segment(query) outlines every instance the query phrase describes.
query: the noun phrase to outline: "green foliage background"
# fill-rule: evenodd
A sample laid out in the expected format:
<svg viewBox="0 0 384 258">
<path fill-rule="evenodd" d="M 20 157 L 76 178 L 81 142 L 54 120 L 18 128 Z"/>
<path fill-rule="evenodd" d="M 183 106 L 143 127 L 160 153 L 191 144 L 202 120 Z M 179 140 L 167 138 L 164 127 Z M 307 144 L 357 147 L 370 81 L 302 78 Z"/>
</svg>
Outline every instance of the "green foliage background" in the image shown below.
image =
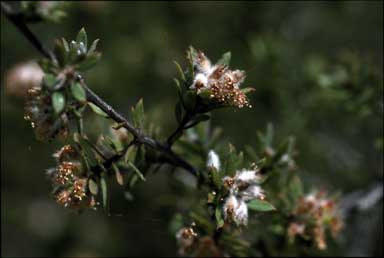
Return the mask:
<svg viewBox="0 0 384 258">
<path fill-rule="evenodd" d="M 256 144 L 256 131 L 265 129 L 267 122 L 273 122 L 277 139 L 293 135 L 297 141 L 299 173 L 303 177 L 306 190 L 310 191 L 312 186 L 324 187 L 330 191 L 344 193 L 368 188 L 372 183 L 383 180 L 383 164 L 382 151 L 378 147 L 378 137 L 382 142 L 383 118 L 382 113 L 377 116 L 371 109 L 377 99 L 382 103 L 383 33 L 383 2 L 255 2 L 85 2 L 71 3 L 67 16 L 61 24 L 48 23 L 33 25 L 32 29 L 51 47 L 56 37 L 73 38 L 81 27 L 85 27 L 90 38 L 100 38 L 99 49 L 103 54 L 101 62 L 86 74 L 88 85 L 119 111 L 127 115 L 131 107 L 143 96 L 149 120 L 159 126 L 165 138 L 176 126 L 173 111 L 177 98 L 172 79 L 177 73 L 172 60 L 185 64 L 185 50 L 190 44 L 202 50 L 213 60 L 217 60 L 224 51 L 232 51 L 231 67 L 247 70 L 245 86 L 257 89 L 251 96 L 252 109 L 214 111 L 212 124 L 224 128 L 223 141 L 230 141 L 239 149 Z M 176 196 L 182 192 L 182 183 L 165 171 L 149 178 L 135 189 L 133 202 L 125 201 L 118 190 L 112 197 L 112 217 L 105 217 L 102 212 L 86 212 L 80 216 L 58 207 L 48 194 L 51 188 L 44 174 L 44 170 L 55 163 L 50 154 L 59 147 L 60 143 L 44 144 L 36 141 L 28 123 L 23 120 L 23 100 L 4 94 L 3 84 L 1 90 L 1 192 L 2 256 L 78 256 L 175 255 L 177 248 L 173 236 L 169 234 L 168 223 L 183 198 Z M 345 248 L 356 242 L 356 229 L 349 224 L 339 240 L 340 248 L 332 248 L 324 254 L 382 254 L 382 202 L 376 210 L 359 216 L 354 223 L 362 225 L 369 239 L 368 243 L 352 248 Z M 1 20 L 1 65 L 2 85 L 5 71 L 16 63 L 41 57 L 2 15 Z M 353 95 L 328 83 L 330 76 L 344 57 L 350 55 L 356 56 L 352 63 L 369 71 L 376 70 L 379 75 L 378 80 L 359 81 L 362 72 L 349 79 L 357 83 L 357 88 L 364 92 L 371 87 L 368 97 L 361 97 L 362 93 Z M 92 126 L 101 130 L 96 119 Z"/>
</svg>

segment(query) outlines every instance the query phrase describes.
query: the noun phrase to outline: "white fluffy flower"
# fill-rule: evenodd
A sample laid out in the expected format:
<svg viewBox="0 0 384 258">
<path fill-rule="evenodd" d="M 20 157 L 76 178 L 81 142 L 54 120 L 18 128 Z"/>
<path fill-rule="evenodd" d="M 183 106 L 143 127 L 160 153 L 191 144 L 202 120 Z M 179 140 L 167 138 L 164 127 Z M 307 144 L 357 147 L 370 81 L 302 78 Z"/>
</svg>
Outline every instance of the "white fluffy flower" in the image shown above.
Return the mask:
<svg viewBox="0 0 384 258">
<path fill-rule="evenodd" d="M 207 165 L 208 168 L 215 168 L 218 172 L 220 169 L 220 161 L 219 157 L 216 152 L 215 153 L 212 149 L 208 154 Z"/>
<path fill-rule="evenodd" d="M 249 184 L 258 182 L 260 181 L 260 177 L 257 173 L 256 171 L 252 170 L 240 170 L 242 171 L 237 171 L 235 176 L 235 180 L 241 183 L 245 183 Z"/>
<path fill-rule="evenodd" d="M 227 221 L 227 219 L 232 219 L 234 214 L 234 212 L 238 205 L 238 201 L 236 197 L 233 195 L 229 195 L 225 202 L 223 207 L 224 217 Z"/>
<path fill-rule="evenodd" d="M 246 204 L 243 200 L 240 200 L 233 195 L 230 195 L 226 200 L 224 206 L 223 205 L 224 214 L 224 218 L 227 220 L 233 220 L 236 224 L 241 225 L 246 225 L 248 221 L 248 208 Z"/>
<path fill-rule="evenodd" d="M 194 81 L 190 88 L 192 89 L 196 89 L 198 93 L 199 92 L 203 89 L 206 89 L 208 86 L 208 79 L 206 75 L 202 73 L 197 73 L 194 79 Z"/>
<path fill-rule="evenodd" d="M 198 51 L 197 56 L 197 57 L 193 59 L 193 65 L 199 73 L 203 73 L 203 74 L 207 75 L 211 72 L 212 68 L 211 62 L 205 55 L 202 51 Z"/>
<path fill-rule="evenodd" d="M 251 185 L 239 194 L 241 194 L 241 196 L 242 200 L 247 201 L 248 201 L 252 200 L 256 198 L 261 199 L 261 200 L 265 198 L 265 195 L 263 190 L 260 186 L 256 185 Z"/>
<path fill-rule="evenodd" d="M 237 224 L 247 225 L 248 221 L 248 208 L 245 202 L 244 201 L 240 201 L 238 207 L 235 211 L 235 215 L 234 219 Z"/>
</svg>

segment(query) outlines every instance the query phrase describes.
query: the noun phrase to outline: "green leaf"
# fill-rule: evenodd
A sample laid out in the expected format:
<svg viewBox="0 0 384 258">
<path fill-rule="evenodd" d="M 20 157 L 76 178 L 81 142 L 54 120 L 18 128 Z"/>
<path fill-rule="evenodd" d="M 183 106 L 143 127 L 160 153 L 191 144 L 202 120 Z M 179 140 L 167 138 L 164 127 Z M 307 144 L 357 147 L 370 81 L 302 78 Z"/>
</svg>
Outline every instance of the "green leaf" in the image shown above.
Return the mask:
<svg viewBox="0 0 384 258">
<path fill-rule="evenodd" d="M 135 160 L 137 152 L 137 148 L 135 146 L 131 146 L 127 151 L 124 157 L 124 162 L 126 163 L 133 162 Z"/>
<path fill-rule="evenodd" d="M 44 77 L 43 82 L 46 87 L 52 90 L 53 90 L 55 85 L 57 84 L 57 80 L 55 75 L 53 74 L 46 74 Z"/>
<path fill-rule="evenodd" d="M 220 58 L 217 62 L 217 65 L 221 64 L 227 66 L 229 66 L 231 58 L 231 52 L 227 52 L 223 54 L 221 58 L 221 60 Z"/>
<path fill-rule="evenodd" d="M 134 199 L 134 197 L 131 192 L 130 192 L 126 190 L 125 192 L 124 190 L 124 198 L 129 201 L 133 201 Z"/>
<path fill-rule="evenodd" d="M 231 144 L 229 144 L 229 151 L 227 155 L 227 157 L 225 163 L 225 171 L 224 169 L 225 175 L 234 175 L 236 168 L 236 164 L 237 158 L 236 151 L 235 147 Z"/>
<path fill-rule="evenodd" d="M 98 42 L 99 42 L 99 39 L 95 39 L 97 40 L 94 40 L 90 48 L 89 49 L 88 54 L 90 54 L 94 52 L 96 50 Z"/>
<path fill-rule="evenodd" d="M 140 99 L 136 105 L 135 108 L 132 108 L 132 115 L 134 126 L 138 128 L 143 128 L 144 120 L 144 112 L 143 99 Z"/>
<path fill-rule="evenodd" d="M 63 45 L 62 41 L 61 41 L 57 39 L 54 44 L 54 50 L 53 50 L 56 60 L 57 60 L 60 67 L 64 67 L 66 64 L 67 57 L 67 53 L 65 48 Z"/>
<path fill-rule="evenodd" d="M 87 55 L 85 59 L 76 65 L 77 68 L 82 71 L 85 71 L 91 68 L 97 64 L 97 63 L 100 59 L 102 54 L 99 52 L 94 52 L 88 55 Z"/>
<path fill-rule="evenodd" d="M 289 186 L 290 193 L 292 197 L 293 200 L 297 200 L 299 197 L 303 196 L 303 186 L 300 178 L 296 175 L 294 175 L 291 180 Z"/>
<path fill-rule="evenodd" d="M 272 147 L 274 135 L 274 128 L 272 123 L 268 123 L 267 125 L 267 129 L 265 137 L 267 146 Z"/>
<path fill-rule="evenodd" d="M 224 225 L 224 221 L 222 217 L 222 213 L 220 207 L 216 207 L 215 214 L 216 222 L 217 226 L 216 229 L 222 228 Z"/>
<path fill-rule="evenodd" d="M 85 30 L 83 27 L 79 32 L 76 38 L 76 42 L 77 42 L 79 46 L 82 41 L 83 43 L 85 48 L 85 52 L 86 51 L 88 43 L 87 35 Z"/>
<path fill-rule="evenodd" d="M 90 102 L 88 102 L 88 104 L 93 111 L 94 112 L 99 115 L 105 117 L 109 117 L 108 114 L 107 114 L 97 106 L 94 104 Z"/>
<path fill-rule="evenodd" d="M 116 180 L 119 185 L 123 186 L 124 184 L 123 176 L 120 171 L 118 167 L 115 163 L 112 163 L 112 166 L 115 172 Z"/>
<path fill-rule="evenodd" d="M 255 199 L 247 204 L 249 209 L 256 211 L 271 211 L 276 210 L 274 206 L 268 202 L 267 201 Z"/>
<path fill-rule="evenodd" d="M 179 229 L 183 227 L 183 218 L 181 214 L 180 213 L 176 213 L 171 220 L 168 227 L 169 227 L 169 230 L 172 235 L 175 235 Z"/>
<path fill-rule="evenodd" d="M 108 207 L 108 192 L 107 181 L 106 176 L 102 176 L 100 179 L 100 182 L 102 193 L 103 206 L 106 211 L 107 211 Z"/>
<path fill-rule="evenodd" d="M 132 188 L 137 182 L 139 178 L 140 177 L 136 174 L 133 174 L 131 178 L 129 183 L 129 187 Z"/>
<path fill-rule="evenodd" d="M 78 56 L 78 55 L 77 51 L 79 46 L 78 45 L 75 41 L 71 41 L 69 45 L 70 47 L 69 55 L 68 60 L 71 63 L 75 62 Z"/>
<path fill-rule="evenodd" d="M 88 183 L 88 187 L 90 191 L 93 195 L 97 195 L 98 193 L 98 186 L 96 182 L 92 179 L 89 179 Z"/>
<path fill-rule="evenodd" d="M 50 73 L 54 69 L 54 65 L 52 63 L 50 59 L 44 58 L 42 58 L 37 61 L 42 70 L 46 73 Z"/>
<path fill-rule="evenodd" d="M 69 52 L 70 50 L 69 45 L 65 38 L 61 38 L 62 42 L 62 44 L 66 52 Z"/>
<path fill-rule="evenodd" d="M 216 189 L 216 190 L 220 190 L 221 188 L 222 183 L 221 178 L 218 171 L 214 168 L 210 168 L 209 171 L 209 175 L 212 182 Z"/>
<path fill-rule="evenodd" d="M 86 100 L 86 94 L 84 89 L 80 83 L 79 82 L 75 82 L 71 84 L 71 90 L 73 97 L 77 100 L 81 102 L 85 102 Z"/>
<path fill-rule="evenodd" d="M 65 97 L 62 93 L 58 92 L 54 92 L 51 97 L 52 103 L 53 108 L 56 114 L 60 114 L 63 110 L 65 106 Z"/>
<path fill-rule="evenodd" d="M 176 66 L 177 69 L 180 75 L 180 77 L 184 82 L 186 79 L 184 73 L 181 67 L 178 63 L 179 62 L 173 61 Z"/>
<path fill-rule="evenodd" d="M 128 162 L 128 164 L 140 178 L 142 181 L 146 181 L 145 177 L 144 176 L 141 172 L 132 162 Z"/>
</svg>

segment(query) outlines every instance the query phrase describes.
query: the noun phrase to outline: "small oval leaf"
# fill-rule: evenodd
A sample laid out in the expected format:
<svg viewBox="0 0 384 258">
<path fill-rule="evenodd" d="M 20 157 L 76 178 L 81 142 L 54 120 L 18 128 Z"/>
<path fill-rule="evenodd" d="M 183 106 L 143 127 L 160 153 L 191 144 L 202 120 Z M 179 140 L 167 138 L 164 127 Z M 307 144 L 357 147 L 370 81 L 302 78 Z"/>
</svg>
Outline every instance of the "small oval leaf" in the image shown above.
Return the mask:
<svg viewBox="0 0 384 258">
<path fill-rule="evenodd" d="M 94 112 L 99 115 L 105 117 L 109 117 L 108 114 L 107 114 L 97 106 L 94 104 L 90 102 L 88 102 L 88 104 L 91 108 L 93 111 Z"/>
<path fill-rule="evenodd" d="M 93 195 L 97 195 L 98 193 L 98 186 L 96 182 L 92 179 L 89 179 L 88 184 L 89 189 L 90 191 Z"/>
<path fill-rule="evenodd" d="M 114 163 L 112 163 L 112 166 L 115 172 L 116 180 L 118 184 L 122 186 L 124 185 L 124 181 L 123 176 L 120 171 L 116 164 Z"/>
<path fill-rule="evenodd" d="M 229 66 L 231 58 L 231 52 L 227 52 L 223 54 L 220 60 L 218 60 L 217 65 L 221 64 L 227 66 Z"/>
<path fill-rule="evenodd" d="M 266 201 L 262 200 L 255 199 L 247 204 L 249 209 L 256 211 L 272 211 L 277 209 L 273 206 L 273 205 Z"/>
<path fill-rule="evenodd" d="M 82 28 L 79 32 L 76 38 L 76 42 L 80 45 L 81 41 L 84 45 L 85 49 L 87 48 L 87 36 L 86 32 L 84 28 Z"/>
<path fill-rule="evenodd" d="M 99 52 L 93 52 L 88 55 L 87 55 L 85 59 L 78 64 L 77 67 L 79 70 L 83 71 L 87 70 L 91 68 L 95 65 L 96 65 L 99 60 L 100 59 L 102 54 Z"/>
<path fill-rule="evenodd" d="M 141 172 L 132 162 L 128 162 L 129 165 L 139 177 L 142 181 L 146 181 L 145 177 L 144 176 Z"/>
<path fill-rule="evenodd" d="M 56 114 L 60 114 L 63 110 L 65 106 L 65 97 L 62 93 L 58 92 L 54 92 L 51 97 L 52 103 L 52 105 Z"/>
<path fill-rule="evenodd" d="M 88 54 L 93 53 L 96 49 L 97 45 L 99 41 L 99 39 L 95 39 L 97 40 L 94 40 L 90 48 L 89 49 Z"/>
<path fill-rule="evenodd" d="M 85 91 L 81 85 L 80 83 L 76 82 L 71 84 L 71 91 L 74 98 L 79 101 L 82 102 L 86 101 L 86 95 Z"/>
<path fill-rule="evenodd" d="M 44 85 L 48 87 L 46 88 L 53 89 L 55 88 L 53 87 L 57 84 L 57 80 L 55 75 L 51 74 L 47 74 L 44 76 L 43 83 Z"/>
<path fill-rule="evenodd" d="M 100 180 L 100 182 L 102 193 L 103 206 L 107 211 L 108 203 L 108 194 L 107 190 L 108 191 L 106 179 L 103 175 Z"/>
</svg>

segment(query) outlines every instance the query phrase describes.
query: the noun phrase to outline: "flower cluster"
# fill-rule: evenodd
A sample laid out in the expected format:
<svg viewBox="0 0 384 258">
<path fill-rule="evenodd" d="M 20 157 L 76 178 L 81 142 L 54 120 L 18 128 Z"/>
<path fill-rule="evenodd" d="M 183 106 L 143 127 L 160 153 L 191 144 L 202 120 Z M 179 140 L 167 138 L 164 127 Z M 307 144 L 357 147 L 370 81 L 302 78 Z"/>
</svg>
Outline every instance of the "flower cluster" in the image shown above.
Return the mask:
<svg viewBox="0 0 384 258">
<path fill-rule="evenodd" d="M 68 120 L 67 115 L 63 114 L 59 117 L 55 117 L 52 106 L 51 96 L 47 93 L 40 87 L 33 87 L 28 90 L 27 100 L 25 108 L 24 120 L 30 121 L 31 125 L 34 130 L 37 139 L 44 141 L 44 140 L 48 140 L 57 135 L 65 138 L 68 134 Z"/>
<path fill-rule="evenodd" d="M 234 177 L 227 176 L 223 178 L 223 183 L 225 187 L 229 190 L 229 194 L 225 201 L 223 208 L 224 218 L 228 221 L 232 221 L 239 225 L 247 225 L 248 219 L 248 208 L 246 202 L 254 199 L 258 199 L 263 200 L 265 197 L 263 189 L 258 185 L 260 183 L 261 177 L 259 174 L 257 169 L 253 170 L 244 170 L 237 171 Z"/>
<path fill-rule="evenodd" d="M 178 243 L 179 249 L 179 254 L 181 255 L 185 255 L 185 254 L 189 248 L 193 245 L 196 240 L 197 234 L 192 227 L 182 227 L 176 234 L 176 238 Z"/>
<path fill-rule="evenodd" d="M 93 196 L 89 194 L 87 185 L 88 181 L 88 178 L 84 176 L 82 163 L 78 161 L 79 155 L 77 151 L 70 144 L 63 147 L 53 155 L 56 159 L 58 163 L 57 167 L 48 171 L 56 190 L 55 191 L 55 198 L 58 204 L 74 209 L 83 208 L 91 208 L 96 206 L 96 202 Z"/>
<path fill-rule="evenodd" d="M 218 102 L 224 104 L 241 108 L 246 106 L 250 107 L 246 94 L 238 87 L 243 83 L 245 76 L 245 72 L 240 70 L 230 70 L 225 64 L 220 64 L 212 65 L 210 60 L 205 55 L 202 51 L 197 51 L 196 53 L 191 55 L 192 62 L 195 71 L 195 75 L 190 89 L 194 89 L 199 94 L 205 91 L 209 93 L 209 98 Z"/>
<path fill-rule="evenodd" d="M 318 192 L 312 193 L 300 199 L 293 213 L 296 220 L 295 222 L 291 222 L 288 228 L 288 236 L 292 242 L 297 235 L 308 239 L 313 239 L 317 247 L 322 250 L 326 249 L 325 232 L 328 228 L 334 238 L 342 227 L 342 221 L 338 212 L 335 201 L 328 198 L 326 198 L 326 194 L 323 190 Z"/>
</svg>

